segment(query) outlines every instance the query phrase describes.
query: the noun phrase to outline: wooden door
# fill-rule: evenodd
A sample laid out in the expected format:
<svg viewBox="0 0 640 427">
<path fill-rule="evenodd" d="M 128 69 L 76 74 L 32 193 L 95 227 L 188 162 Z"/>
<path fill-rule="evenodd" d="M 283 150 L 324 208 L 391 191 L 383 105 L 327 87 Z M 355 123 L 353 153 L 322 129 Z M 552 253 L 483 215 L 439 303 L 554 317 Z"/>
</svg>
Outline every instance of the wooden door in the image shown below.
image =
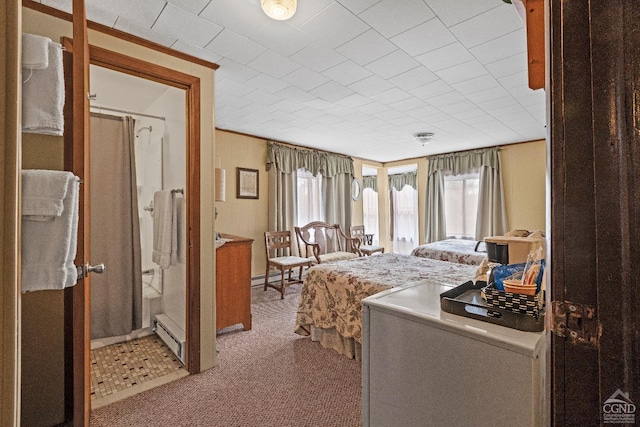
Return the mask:
<svg viewBox="0 0 640 427">
<path fill-rule="evenodd" d="M 640 224 L 640 8 L 635 0 L 593 0 L 589 1 L 549 0 L 551 47 L 550 91 L 551 231 L 551 287 L 553 300 L 570 304 L 558 305 L 551 350 L 551 402 L 552 424 L 558 426 L 604 425 L 608 419 L 622 415 L 640 424 L 640 412 L 631 406 L 613 408 L 605 404 L 609 398 L 616 397 L 640 407 L 640 373 L 638 336 L 640 329 L 640 282 L 638 274 Z M 587 312 L 581 316 L 577 314 L 586 307 Z"/>
<path fill-rule="evenodd" d="M 85 5 L 83 0 L 73 0 L 73 31 L 74 47 L 73 54 L 65 53 L 65 76 L 67 92 L 65 106 L 65 170 L 70 170 L 83 181 L 80 186 L 79 201 L 78 244 L 75 265 L 85 265 L 90 262 L 89 224 L 89 102 L 87 94 L 89 93 L 89 51 Z M 74 426 L 89 426 L 90 413 L 90 277 L 86 277 L 65 291 L 65 324 L 67 328 L 65 343 L 65 414 L 67 419 L 73 419 Z"/>
</svg>

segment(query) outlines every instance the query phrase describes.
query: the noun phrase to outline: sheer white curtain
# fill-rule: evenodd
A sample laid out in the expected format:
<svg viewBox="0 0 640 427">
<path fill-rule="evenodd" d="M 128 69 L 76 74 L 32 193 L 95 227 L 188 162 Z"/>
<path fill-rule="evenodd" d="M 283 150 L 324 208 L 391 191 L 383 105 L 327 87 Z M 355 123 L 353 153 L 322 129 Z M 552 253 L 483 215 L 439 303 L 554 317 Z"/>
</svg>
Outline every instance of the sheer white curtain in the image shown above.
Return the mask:
<svg viewBox="0 0 640 427">
<path fill-rule="evenodd" d="M 363 224 L 365 228 L 365 232 L 368 234 L 373 234 L 373 244 L 379 244 L 379 226 L 378 203 L 378 193 L 370 188 L 364 188 L 362 195 L 363 207 Z"/>
<path fill-rule="evenodd" d="M 297 225 L 303 225 L 313 221 L 325 221 L 324 202 L 324 195 L 322 189 L 322 175 L 320 174 L 314 177 L 312 173 L 305 169 L 298 169 L 297 174 Z"/>
<path fill-rule="evenodd" d="M 417 190 L 408 185 L 406 185 L 399 191 L 392 187 L 393 228 L 393 247 L 395 253 L 409 254 L 418 244 L 418 203 Z"/>
</svg>

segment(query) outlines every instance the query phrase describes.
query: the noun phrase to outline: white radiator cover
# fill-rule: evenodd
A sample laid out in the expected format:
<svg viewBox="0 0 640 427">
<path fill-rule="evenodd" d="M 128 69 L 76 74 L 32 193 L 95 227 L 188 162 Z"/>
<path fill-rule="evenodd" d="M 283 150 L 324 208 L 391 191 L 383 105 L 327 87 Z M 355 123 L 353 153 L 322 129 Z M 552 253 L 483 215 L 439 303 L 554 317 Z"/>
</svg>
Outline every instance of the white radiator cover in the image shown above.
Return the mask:
<svg viewBox="0 0 640 427">
<path fill-rule="evenodd" d="M 159 314 L 154 317 L 153 324 L 153 329 L 156 333 L 183 364 L 186 364 L 185 356 L 186 346 L 185 333 L 178 325 L 165 314 Z"/>
</svg>

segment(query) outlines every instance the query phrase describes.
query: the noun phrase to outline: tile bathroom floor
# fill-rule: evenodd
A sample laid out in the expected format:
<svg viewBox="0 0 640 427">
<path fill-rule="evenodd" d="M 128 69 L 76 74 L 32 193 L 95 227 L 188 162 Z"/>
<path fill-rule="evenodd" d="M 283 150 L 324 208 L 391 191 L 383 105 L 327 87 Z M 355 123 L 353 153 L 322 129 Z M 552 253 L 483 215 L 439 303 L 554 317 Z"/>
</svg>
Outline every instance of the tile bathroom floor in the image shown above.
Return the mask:
<svg viewBox="0 0 640 427">
<path fill-rule="evenodd" d="M 119 397 L 126 397 L 181 376 L 189 374 L 180 361 L 162 341 L 158 336 L 154 334 L 126 342 L 119 343 L 91 350 L 91 400 L 94 407 L 114 401 Z"/>
</svg>

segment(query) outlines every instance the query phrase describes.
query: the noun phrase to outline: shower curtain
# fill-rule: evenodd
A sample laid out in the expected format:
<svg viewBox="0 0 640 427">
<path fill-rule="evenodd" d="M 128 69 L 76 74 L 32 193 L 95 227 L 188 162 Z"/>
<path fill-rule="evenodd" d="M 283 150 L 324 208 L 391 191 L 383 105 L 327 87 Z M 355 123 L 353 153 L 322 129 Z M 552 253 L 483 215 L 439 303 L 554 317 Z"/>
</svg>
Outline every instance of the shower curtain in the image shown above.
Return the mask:
<svg viewBox="0 0 640 427">
<path fill-rule="evenodd" d="M 135 161 L 134 132 L 134 119 L 130 117 L 120 117 L 92 113 L 90 120 L 90 227 L 91 264 L 105 263 L 106 268 L 104 274 L 91 274 L 91 339 L 124 335 L 142 327 L 142 284 L 140 238 Z"/>
</svg>

